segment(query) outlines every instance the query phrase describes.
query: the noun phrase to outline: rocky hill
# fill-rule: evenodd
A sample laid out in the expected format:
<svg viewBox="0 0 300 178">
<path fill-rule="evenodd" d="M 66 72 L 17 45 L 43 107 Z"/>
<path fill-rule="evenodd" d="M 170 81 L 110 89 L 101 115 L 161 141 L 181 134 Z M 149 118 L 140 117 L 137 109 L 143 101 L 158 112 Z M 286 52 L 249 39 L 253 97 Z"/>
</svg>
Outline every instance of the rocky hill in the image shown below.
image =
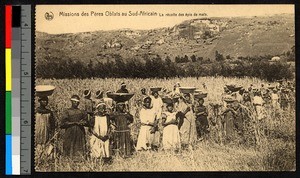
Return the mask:
<svg viewBox="0 0 300 178">
<path fill-rule="evenodd" d="M 104 62 L 108 60 L 114 60 L 115 56 L 119 55 L 126 59 L 132 58 L 139 59 L 145 55 L 160 55 L 163 59 L 167 56 L 174 60 L 175 56 L 194 55 L 200 57 L 213 59 L 215 55 L 216 50 L 225 56 L 229 55 L 232 57 L 245 56 L 278 55 L 290 50 L 295 44 L 295 37 L 294 16 L 285 14 L 278 15 L 258 17 L 212 18 L 207 18 L 188 20 L 172 27 L 148 30 L 138 30 L 124 29 L 109 31 L 99 31 L 70 34 L 49 34 L 41 32 L 36 32 L 36 53 L 37 63 L 49 60 L 62 60 L 65 58 L 70 58 L 76 60 Z"/>
</svg>

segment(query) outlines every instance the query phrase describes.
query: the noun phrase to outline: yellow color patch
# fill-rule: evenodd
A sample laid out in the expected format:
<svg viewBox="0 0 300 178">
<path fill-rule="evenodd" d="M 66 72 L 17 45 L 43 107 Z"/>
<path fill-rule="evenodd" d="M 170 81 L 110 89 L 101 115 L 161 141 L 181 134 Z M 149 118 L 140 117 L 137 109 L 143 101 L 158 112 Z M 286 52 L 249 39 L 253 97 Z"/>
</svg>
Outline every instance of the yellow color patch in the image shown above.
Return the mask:
<svg viewBox="0 0 300 178">
<path fill-rule="evenodd" d="M 11 91 L 12 85 L 12 68 L 11 49 L 5 49 L 5 65 L 6 81 L 6 91 Z"/>
</svg>

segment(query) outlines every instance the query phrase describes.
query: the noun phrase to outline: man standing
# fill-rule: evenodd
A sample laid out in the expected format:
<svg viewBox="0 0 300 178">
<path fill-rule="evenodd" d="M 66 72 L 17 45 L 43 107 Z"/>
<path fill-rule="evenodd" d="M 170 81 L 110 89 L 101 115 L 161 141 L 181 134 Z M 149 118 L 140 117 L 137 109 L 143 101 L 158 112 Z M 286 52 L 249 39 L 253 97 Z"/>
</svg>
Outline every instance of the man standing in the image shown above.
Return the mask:
<svg viewBox="0 0 300 178">
<path fill-rule="evenodd" d="M 121 88 L 119 90 L 118 89 L 116 93 L 129 93 L 129 91 L 127 90 L 125 82 L 122 82 L 121 84 Z"/>
</svg>

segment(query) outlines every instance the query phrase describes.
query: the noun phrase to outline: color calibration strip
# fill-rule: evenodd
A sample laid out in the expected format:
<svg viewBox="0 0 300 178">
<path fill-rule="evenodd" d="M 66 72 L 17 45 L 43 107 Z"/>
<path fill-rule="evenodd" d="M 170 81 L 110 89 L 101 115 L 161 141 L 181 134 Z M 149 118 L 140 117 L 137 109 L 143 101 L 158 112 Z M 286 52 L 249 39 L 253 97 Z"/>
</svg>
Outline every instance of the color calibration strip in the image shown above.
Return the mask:
<svg viewBox="0 0 300 178">
<path fill-rule="evenodd" d="M 6 162 L 5 160 L 6 167 L 5 172 L 6 170 L 6 175 L 12 175 L 12 133 L 11 135 L 12 128 L 11 124 L 12 120 L 12 105 L 11 101 L 12 101 L 11 95 L 12 77 L 12 71 L 11 67 L 12 63 L 11 54 L 11 47 L 12 19 L 12 6 L 6 4 L 5 9 L 5 83 L 6 87 L 5 98 L 5 119 L 6 149 L 6 157 L 5 155 Z"/>
<path fill-rule="evenodd" d="M 6 5 L 5 10 L 5 53 L 6 87 L 6 98 L 5 96 L 6 103 L 5 108 L 6 106 L 6 175 L 20 175 L 20 119 L 20 92 L 20 67 L 21 59 L 20 61 L 21 47 L 21 30 L 20 26 L 21 16 L 21 6 L 16 6 Z"/>
</svg>

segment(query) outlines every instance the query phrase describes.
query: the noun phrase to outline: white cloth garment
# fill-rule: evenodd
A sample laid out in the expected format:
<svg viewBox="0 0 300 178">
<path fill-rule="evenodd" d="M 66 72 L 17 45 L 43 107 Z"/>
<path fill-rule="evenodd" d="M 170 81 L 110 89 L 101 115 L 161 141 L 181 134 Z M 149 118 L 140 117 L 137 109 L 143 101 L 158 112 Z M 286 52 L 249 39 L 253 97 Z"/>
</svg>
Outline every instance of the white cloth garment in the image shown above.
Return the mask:
<svg viewBox="0 0 300 178">
<path fill-rule="evenodd" d="M 264 101 L 262 98 L 263 97 L 258 96 L 254 96 L 253 100 L 253 104 L 254 104 L 258 120 L 261 120 L 264 116 L 264 109 L 262 105 L 263 105 Z"/>
<path fill-rule="evenodd" d="M 138 137 L 137 145 L 136 149 L 139 150 L 141 150 L 146 149 L 144 150 L 150 149 L 150 147 L 154 140 L 154 134 L 151 134 L 150 132 L 152 127 L 150 126 L 144 125 L 142 124 L 146 124 L 150 123 L 153 124 L 155 120 L 156 114 L 156 113 L 153 108 L 149 109 L 142 108 L 140 112 L 140 120 L 142 125 L 141 126 Z"/>
<path fill-rule="evenodd" d="M 178 128 L 178 127 L 179 126 L 171 124 L 173 125 L 169 125 L 165 127 L 164 126 L 163 133 L 163 138 L 162 143 L 163 141 L 163 147 L 165 150 L 170 149 L 179 149 L 181 145 L 180 142 L 180 136 Z M 166 123 L 170 122 L 171 120 L 175 120 L 176 118 L 176 112 L 170 113 L 172 112 L 164 112 L 163 114 L 166 119 Z"/>
<path fill-rule="evenodd" d="M 161 117 L 162 110 L 163 104 L 163 102 L 161 98 L 159 97 L 155 98 L 154 96 L 151 96 L 151 101 L 152 107 L 157 116 L 157 119 L 160 119 Z"/>
<path fill-rule="evenodd" d="M 95 158 L 108 157 L 110 156 L 109 149 L 109 139 L 104 142 L 100 139 L 93 135 L 92 134 L 90 139 L 91 153 L 91 157 Z M 93 128 L 92 128 L 98 135 L 103 136 L 107 135 L 108 131 L 108 125 L 106 116 L 95 116 L 95 123 Z"/>
<path fill-rule="evenodd" d="M 272 104 L 273 108 L 278 109 L 280 107 L 279 102 L 279 95 L 276 93 L 272 93 L 271 96 Z"/>
</svg>

